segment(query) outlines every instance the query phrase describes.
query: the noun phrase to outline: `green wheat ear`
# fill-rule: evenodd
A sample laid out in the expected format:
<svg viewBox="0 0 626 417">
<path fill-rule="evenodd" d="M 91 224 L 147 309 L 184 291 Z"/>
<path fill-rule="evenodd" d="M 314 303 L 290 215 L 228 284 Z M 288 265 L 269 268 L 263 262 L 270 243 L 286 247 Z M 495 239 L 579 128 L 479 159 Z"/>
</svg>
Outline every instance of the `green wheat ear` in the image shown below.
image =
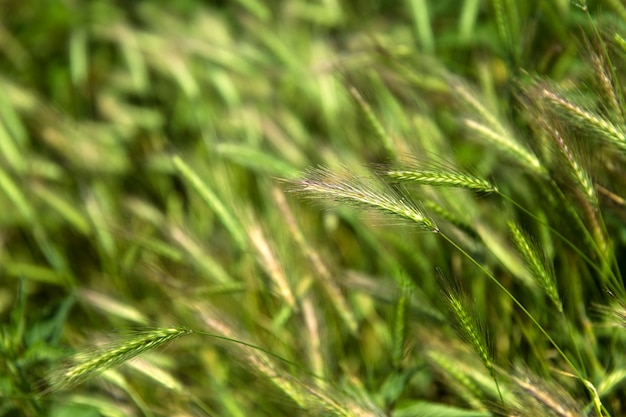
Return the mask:
<svg viewBox="0 0 626 417">
<path fill-rule="evenodd" d="M 54 392 L 68 389 L 83 383 L 107 370 L 116 368 L 146 352 L 152 351 L 172 340 L 193 333 L 192 330 L 182 327 L 174 327 L 172 328 L 158 328 L 142 331 L 127 339 L 101 349 L 80 352 L 69 359 L 72 364 L 68 367 L 64 367 L 52 372 L 49 380 L 50 384 L 49 391 Z"/>
<path fill-rule="evenodd" d="M 563 311 L 562 303 L 559 294 L 553 269 L 548 264 L 546 259 L 540 252 L 536 245 L 532 243 L 526 234 L 513 222 L 509 220 L 508 224 L 513 240 L 525 263 L 527 268 L 539 286 L 548 296 L 559 312 Z"/>
<path fill-rule="evenodd" d="M 486 179 L 468 174 L 463 172 L 448 170 L 415 170 L 408 169 L 404 170 L 390 170 L 385 173 L 387 176 L 397 181 L 424 185 L 463 188 L 478 192 L 488 193 L 497 192 L 497 188 Z"/>
<path fill-rule="evenodd" d="M 490 373 L 500 393 L 500 389 L 495 374 L 495 369 L 485 330 L 473 310 L 471 302 L 468 298 L 462 291 L 458 282 L 450 282 L 444 277 L 442 272 L 438 270 L 438 278 L 442 286 L 442 292 L 451 317 L 453 322 L 452 323 L 462 339 L 469 343 L 479 356 L 484 366 Z"/>
<path fill-rule="evenodd" d="M 350 172 L 346 169 L 338 173 L 332 172 L 326 168 L 310 169 L 303 178 L 295 182 L 296 190 L 302 192 L 307 196 L 313 198 L 321 198 L 341 204 L 366 208 L 407 221 L 425 230 L 439 234 L 439 230 L 433 221 L 414 203 L 391 188 L 375 177 L 362 177 Z"/>
</svg>

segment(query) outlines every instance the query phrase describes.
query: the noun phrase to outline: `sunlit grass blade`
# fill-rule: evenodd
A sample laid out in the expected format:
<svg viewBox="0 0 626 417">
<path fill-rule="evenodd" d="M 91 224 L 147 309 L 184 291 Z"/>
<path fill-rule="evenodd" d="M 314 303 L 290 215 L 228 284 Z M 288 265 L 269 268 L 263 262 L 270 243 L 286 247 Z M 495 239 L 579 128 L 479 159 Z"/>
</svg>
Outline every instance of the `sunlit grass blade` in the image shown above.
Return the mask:
<svg viewBox="0 0 626 417">
<path fill-rule="evenodd" d="M 228 209 L 206 182 L 202 180 L 192 168 L 180 156 L 174 156 L 172 159 L 174 165 L 180 173 L 200 195 L 207 204 L 215 213 L 229 231 L 237 244 L 241 248 L 245 248 L 246 246 L 243 230 L 233 213 Z"/>
<path fill-rule="evenodd" d="M 414 29 L 419 40 L 424 53 L 429 54 L 433 53 L 435 50 L 435 39 L 433 33 L 429 16 L 429 8 L 427 0 L 407 0 L 412 16 L 414 25 Z"/>
<path fill-rule="evenodd" d="M 286 221 L 289 230 L 293 238 L 321 282 L 331 301 L 332 308 L 336 309 L 349 330 L 356 335 L 358 324 L 353 311 L 337 283 L 323 257 L 315 248 L 312 244 L 307 241 L 290 208 L 286 201 L 285 196 L 278 188 L 274 188 L 272 194 L 278 208 Z"/>
<path fill-rule="evenodd" d="M 292 309 L 296 309 L 296 300 L 284 269 L 277 257 L 275 251 L 271 246 L 265 234 L 255 220 L 251 219 L 246 227 L 248 238 L 256 252 L 258 257 L 258 262 L 271 279 L 275 287 L 277 293 Z"/>
<path fill-rule="evenodd" d="M 29 201 L 24 194 L 21 187 L 19 187 L 13 178 L 5 170 L 0 167 L 0 189 L 3 193 L 12 203 L 25 221 L 33 221 L 34 215 L 34 209 Z"/>
<path fill-rule="evenodd" d="M 65 199 L 62 195 L 43 185 L 39 184 L 35 184 L 32 189 L 35 194 L 49 206 L 53 209 L 69 223 L 82 234 L 86 234 L 91 230 L 91 226 L 85 215 L 73 204 Z"/>
</svg>

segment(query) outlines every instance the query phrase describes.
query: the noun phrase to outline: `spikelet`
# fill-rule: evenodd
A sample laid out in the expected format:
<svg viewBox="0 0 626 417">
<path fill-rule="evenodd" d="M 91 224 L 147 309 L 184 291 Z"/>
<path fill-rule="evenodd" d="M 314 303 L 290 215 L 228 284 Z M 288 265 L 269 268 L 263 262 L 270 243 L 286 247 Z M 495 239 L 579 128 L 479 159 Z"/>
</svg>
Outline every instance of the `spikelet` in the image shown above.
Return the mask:
<svg viewBox="0 0 626 417">
<path fill-rule="evenodd" d="M 513 382 L 520 388 L 521 392 L 518 396 L 521 403 L 521 409 L 539 406 L 542 410 L 542 415 L 555 415 L 559 417 L 579 417 L 586 414 L 582 414 L 582 407 L 563 389 L 554 383 L 547 384 L 544 380 L 528 373 L 520 371 L 520 376 L 511 375 Z"/>
<path fill-rule="evenodd" d="M 425 185 L 445 187 L 452 187 L 461 188 L 484 193 L 488 193 L 497 192 L 497 188 L 487 180 L 483 178 L 462 172 L 450 170 L 412 170 L 389 170 L 385 172 L 387 176 L 397 181 Z"/>
<path fill-rule="evenodd" d="M 480 101 L 479 96 L 466 85 L 458 80 L 451 78 L 447 81 L 452 85 L 455 96 L 465 105 L 467 114 L 463 119 L 463 123 L 468 131 L 473 135 L 492 145 L 530 171 L 542 177 L 548 177 L 548 172 L 541 162 L 533 152 L 523 145 L 499 115 L 489 109 Z"/>
<path fill-rule="evenodd" d="M 472 346 L 475 351 L 479 356 L 485 367 L 495 379 L 495 370 L 492 358 L 491 350 L 489 347 L 485 331 L 478 318 L 474 312 L 468 297 L 463 293 L 458 282 L 448 282 L 440 271 L 438 271 L 438 277 L 442 285 L 442 293 L 451 316 L 453 325 L 462 338 Z"/>
<path fill-rule="evenodd" d="M 50 380 L 50 392 L 68 389 L 84 382 L 98 375 L 107 370 L 119 367 L 128 361 L 142 354 L 153 350 L 179 337 L 191 334 L 192 330 L 182 327 L 174 327 L 170 328 L 158 328 L 142 331 L 129 338 L 103 348 L 95 350 L 80 352 L 73 356 L 70 360 L 73 364 L 52 372 Z"/>
<path fill-rule="evenodd" d="M 314 198 L 321 198 L 339 203 L 367 208 L 405 220 L 425 230 L 437 233 L 440 231 L 431 219 L 426 216 L 414 203 L 383 184 L 376 178 L 366 178 L 358 176 L 345 170 L 340 173 L 334 173 L 326 168 L 316 168 L 308 171 L 304 178 L 295 182 L 296 190 L 304 193 L 308 196 Z"/>
<path fill-rule="evenodd" d="M 569 121 L 589 131 L 596 133 L 601 140 L 624 151 L 626 150 L 626 132 L 620 127 L 593 111 L 577 104 L 572 102 L 556 92 L 546 87 L 540 89 L 539 93 L 544 100 L 554 109 L 558 111 Z"/>
<path fill-rule="evenodd" d="M 514 242 L 517 248 L 525 262 L 527 267 L 531 274 L 535 279 L 540 288 L 546 293 L 560 313 L 563 311 L 562 304 L 559 296 L 553 269 L 548 264 L 544 256 L 540 254 L 538 249 L 514 222 L 509 221 L 508 224 Z"/>
</svg>

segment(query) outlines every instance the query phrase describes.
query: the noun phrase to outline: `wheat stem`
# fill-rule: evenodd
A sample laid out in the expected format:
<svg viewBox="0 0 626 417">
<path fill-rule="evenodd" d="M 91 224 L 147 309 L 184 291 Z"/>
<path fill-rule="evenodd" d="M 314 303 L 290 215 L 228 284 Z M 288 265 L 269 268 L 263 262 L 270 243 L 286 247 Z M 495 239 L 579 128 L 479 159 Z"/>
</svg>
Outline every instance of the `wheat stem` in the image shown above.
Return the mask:
<svg viewBox="0 0 626 417">
<path fill-rule="evenodd" d="M 533 324 L 546 338 L 554 347 L 558 353 L 572 369 L 582 381 L 583 377 L 573 363 L 556 342 L 544 328 L 514 295 L 490 272 L 479 262 L 451 239 L 441 232 L 439 236 L 441 236 L 463 255 L 471 261 L 475 265 L 492 281 L 503 291 L 508 298 L 512 300 L 515 305 L 530 319 Z"/>
<path fill-rule="evenodd" d="M 567 245 L 590 267 L 601 275 L 607 273 L 600 267 L 587 255 L 579 248 L 560 232 L 542 220 L 529 210 L 507 195 L 499 192 L 499 195 L 504 199 L 515 206 L 540 224 L 545 226 L 563 242 Z M 579 225 L 585 234 L 589 235 L 589 233 L 582 223 L 578 216 L 575 216 Z M 615 276 L 614 272 L 611 269 L 609 272 L 616 283 L 620 282 L 619 277 Z M 556 185 L 553 185 L 555 189 L 560 191 Z M 595 249 L 598 250 L 597 246 Z"/>
</svg>

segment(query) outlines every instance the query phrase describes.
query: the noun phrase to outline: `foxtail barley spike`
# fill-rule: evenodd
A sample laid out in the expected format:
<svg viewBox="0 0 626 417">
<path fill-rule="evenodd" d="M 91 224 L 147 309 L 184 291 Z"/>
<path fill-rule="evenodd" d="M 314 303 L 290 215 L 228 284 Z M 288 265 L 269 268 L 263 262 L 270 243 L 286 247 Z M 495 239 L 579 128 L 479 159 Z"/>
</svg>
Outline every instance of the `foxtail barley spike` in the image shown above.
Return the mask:
<svg viewBox="0 0 626 417">
<path fill-rule="evenodd" d="M 299 191 L 307 193 L 310 197 L 318 198 L 370 208 L 385 214 L 391 215 L 408 220 L 426 230 L 438 233 L 438 229 L 432 220 L 427 217 L 414 203 L 399 195 L 390 188 L 386 188 L 374 178 L 366 179 L 347 172 L 336 174 L 323 167 L 309 171 L 306 177 L 296 182 Z"/>
</svg>

